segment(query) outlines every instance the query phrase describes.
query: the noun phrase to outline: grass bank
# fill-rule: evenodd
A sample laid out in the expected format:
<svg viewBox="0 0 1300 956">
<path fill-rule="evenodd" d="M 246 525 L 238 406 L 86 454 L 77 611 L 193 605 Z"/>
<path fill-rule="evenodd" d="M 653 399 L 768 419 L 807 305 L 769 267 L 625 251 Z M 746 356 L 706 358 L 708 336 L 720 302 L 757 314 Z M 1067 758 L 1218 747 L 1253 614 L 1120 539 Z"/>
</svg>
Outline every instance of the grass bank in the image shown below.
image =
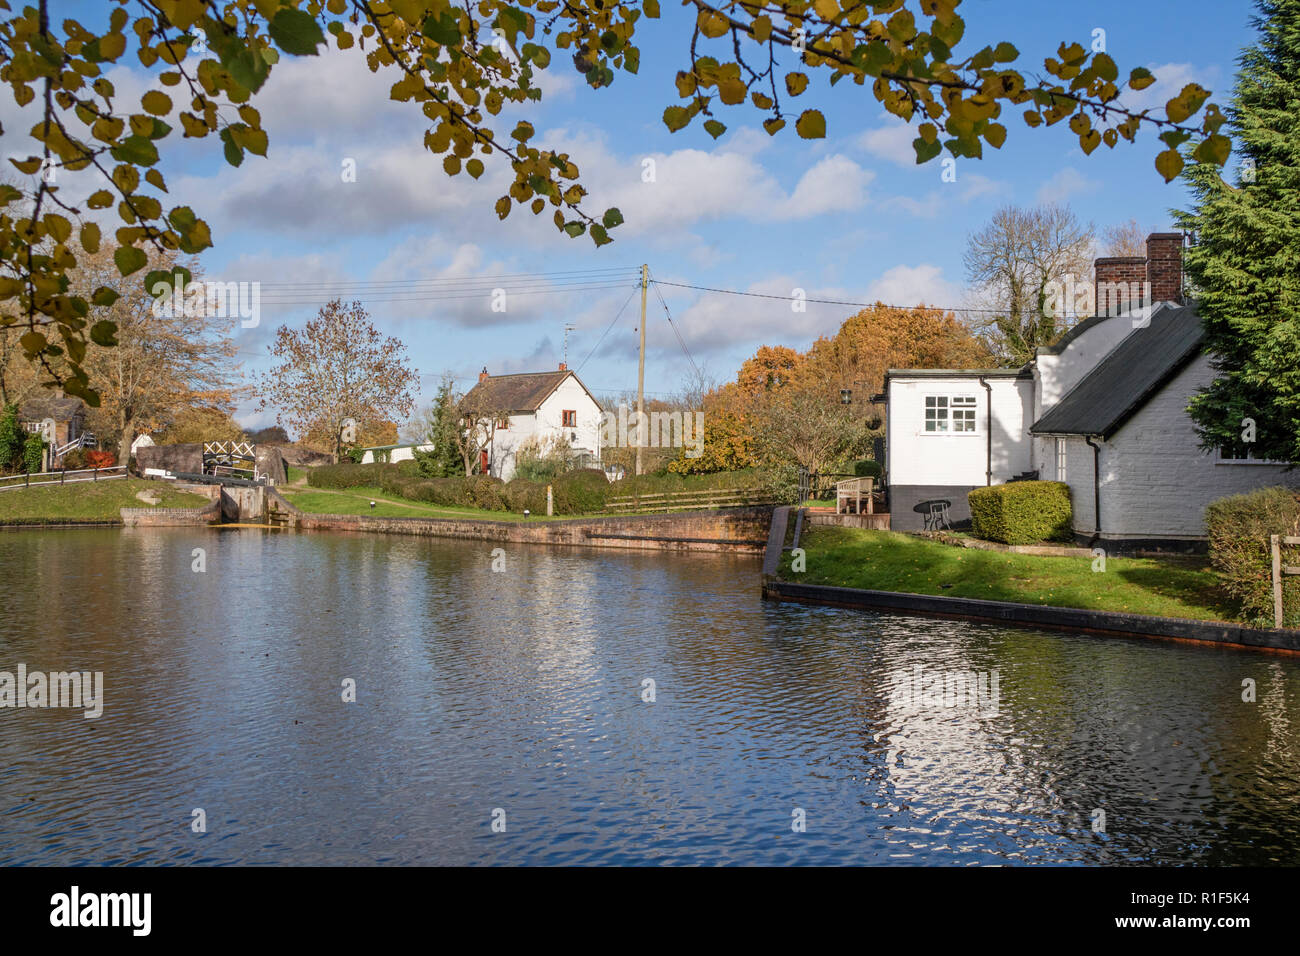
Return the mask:
<svg viewBox="0 0 1300 956">
<path fill-rule="evenodd" d="M 159 496 L 158 508 L 196 508 L 205 506 L 210 502 L 206 497 L 176 490 L 167 483 L 133 478 L 14 489 L 0 492 L 0 525 L 82 523 L 120 520 L 120 508 L 145 508 L 150 506 L 135 497 L 139 491 L 148 490 Z"/>
<path fill-rule="evenodd" d="M 783 557 L 779 576 L 793 582 L 941 596 L 984 599 L 1050 606 L 1227 622 L 1236 620 L 1235 608 L 1207 563 L 1193 558 L 1145 559 L 1107 558 L 1104 571 L 1093 571 L 1093 557 L 1048 557 L 960 548 L 894 532 L 818 526 L 806 528 L 799 545 L 806 550 L 806 572 L 791 573 L 789 551 Z"/>
</svg>

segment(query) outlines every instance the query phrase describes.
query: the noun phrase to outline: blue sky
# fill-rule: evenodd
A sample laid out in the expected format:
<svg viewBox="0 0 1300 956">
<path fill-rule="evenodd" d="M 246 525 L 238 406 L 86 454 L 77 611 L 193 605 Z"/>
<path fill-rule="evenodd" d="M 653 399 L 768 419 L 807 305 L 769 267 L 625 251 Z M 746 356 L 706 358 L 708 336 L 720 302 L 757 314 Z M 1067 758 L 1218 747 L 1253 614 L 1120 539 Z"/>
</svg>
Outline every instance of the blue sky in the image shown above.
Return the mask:
<svg viewBox="0 0 1300 956">
<path fill-rule="evenodd" d="M 1062 201 L 1100 228 L 1134 218 L 1147 230 L 1170 228 L 1169 209 L 1185 202 L 1181 186 L 1164 184 L 1151 165 L 1159 144 L 1148 130 L 1136 143 L 1084 156 L 1068 129 L 1030 130 L 1012 113 L 1006 145 L 979 161 L 960 160 L 955 183 L 942 183 L 939 161 L 916 167 L 907 129 L 885 117 L 869 90 L 815 75 L 809 91 L 793 103 L 822 108 L 828 119 L 828 139 L 800 141 L 791 127 L 769 139 L 752 108 L 722 108 L 729 131 L 716 142 L 697 125 L 671 135 L 660 120 L 664 107 L 678 102 L 672 78 L 688 61 L 689 17 L 682 8 L 664 2 L 662 21 L 642 21 L 640 75 L 619 74 L 610 88 L 592 92 L 560 54 L 545 73 L 543 103 L 528 115 L 538 131 L 534 144 L 566 147 L 582 171 L 592 211 L 618 204 L 627 220 L 612 244 L 596 250 L 588 239 L 570 240 L 520 208 L 500 223 L 490 207 L 503 190 L 501 169 L 476 182 L 443 174 L 441 160 L 421 148 L 424 120 L 413 105 L 388 102 L 389 74 L 371 75 L 355 51 L 282 61 L 255 100 L 271 138 L 268 159 L 250 156 L 238 170 L 223 164 L 217 139 L 169 143 L 162 167 L 177 201 L 189 202 L 211 225 L 216 246 L 201 259 L 208 277 L 263 283 L 261 326 L 236 332 L 247 374 L 266 367 L 266 345 L 279 324 L 304 322 L 330 289 L 363 301 L 378 326 L 404 340 L 428 401 L 444 369 L 466 385 L 485 364 L 491 373 L 554 369 L 570 324 L 569 366 L 581 363 L 627 299 L 642 261 L 659 280 L 788 296 L 799 287 L 811 298 L 961 305 L 965 238 L 1002 204 Z M 1121 71 L 1146 65 L 1160 81 L 1142 94 L 1142 106 L 1161 104 L 1189 81 L 1201 82 L 1225 102 L 1240 48 L 1254 40 L 1247 2 L 1098 2 L 1068 6 L 1023 0 L 966 0 L 960 9 L 969 26 L 959 54 L 1005 39 L 1021 50 L 1020 68 L 1032 70 L 1063 41 L 1089 44 L 1098 28 Z M 660 287 L 694 361 L 724 380 L 762 343 L 806 348 L 818 335 L 833 332 L 852 308 L 812 304 L 800 315 L 783 302 Z M 509 295 L 539 282 L 489 278 L 479 285 L 506 288 L 508 311 L 493 313 L 488 292 L 456 300 L 393 294 L 392 289 L 448 288 L 427 281 L 586 270 L 611 269 L 621 287 Z M 614 392 L 636 388 L 636 296 L 579 374 L 595 392 Z M 689 366 L 653 291 L 649 306 L 647 392 L 676 393 Z M 77 16 L 89 26 L 106 22 L 109 3 L 54 3 L 53 17 Z M 110 73 L 121 90 L 143 90 L 151 80 L 138 65 Z M 32 125 L 8 103 L 0 116 L 8 133 Z M 340 172 L 345 159 L 356 160 L 356 183 L 343 183 Z M 246 402 L 238 416 L 246 425 L 265 422 Z M 655 183 L 641 182 L 644 159 L 655 159 Z M 22 151 L 18 137 L 6 135 L 6 154 Z"/>
</svg>

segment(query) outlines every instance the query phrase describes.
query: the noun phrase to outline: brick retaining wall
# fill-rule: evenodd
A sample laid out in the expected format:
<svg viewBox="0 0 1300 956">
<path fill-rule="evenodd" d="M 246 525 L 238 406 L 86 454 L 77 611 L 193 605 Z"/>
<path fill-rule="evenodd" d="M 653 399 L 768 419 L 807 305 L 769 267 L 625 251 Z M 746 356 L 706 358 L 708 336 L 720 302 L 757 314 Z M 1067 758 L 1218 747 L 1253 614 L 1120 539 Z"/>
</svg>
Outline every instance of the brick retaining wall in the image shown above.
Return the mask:
<svg viewBox="0 0 1300 956">
<path fill-rule="evenodd" d="M 765 506 L 653 515 L 587 517 L 540 521 L 498 521 L 463 518 L 386 517 L 366 515 L 328 515 L 303 512 L 272 489 L 267 489 L 268 509 L 287 513 L 291 525 L 302 530 L 358 531 L 433 536 L 511 543 L 529 543 L 656 550 L 761 553 L 766 543 L 773 507 Z"/>
</svg>

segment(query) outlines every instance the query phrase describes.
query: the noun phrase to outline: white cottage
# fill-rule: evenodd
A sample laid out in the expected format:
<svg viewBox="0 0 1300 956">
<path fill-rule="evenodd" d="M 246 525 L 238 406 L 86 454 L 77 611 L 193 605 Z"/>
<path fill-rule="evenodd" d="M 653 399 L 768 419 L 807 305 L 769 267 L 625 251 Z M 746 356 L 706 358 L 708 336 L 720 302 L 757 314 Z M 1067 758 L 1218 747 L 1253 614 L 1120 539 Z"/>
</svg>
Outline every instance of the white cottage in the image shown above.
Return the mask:
<svg viewBox="0 0 1300 956">
<path fill-rule="evenodd" d="M 576 375 L 562 362 L 557 371 L 512 374 L 491 376 L 484 367 L 477 383 L 464 400 L 465 407 L 492 414 L 494 420 L 483 428 L 489 439 L 480 453 L 479 471 L 508 481 L 515 475 L 517 450 L 526 440 L 534 439 L 541 443 L 558 440 L 566 445 L 572 457 L 588 467 L 600 467 L 601 406 Z"/>
<path fill-rule="evenodd" d="M 893 529 L 920 530 L 933 501 L 948 501 L 951 522 L 970 521 L 966 495 L 974 488 L 1032 476 L 1070 485 L 1075 538 L 1125 551 L 1148 544 L 1194 546 L 1205 539 L 1204 507 L 1217 498 L 1271 485 L 1300 485 L 1300 472 L 1283 463 L 1234 458 L 1202 450 L 1187 408 L 1192 395 L 1215 379 L 1195 306 L 1181 304 L 1181 233 L 1150 235 L 1146 257 L 1096 260 L 1098 315 L 1074 327 L 1054 346 L 1038 349 L 1034 360 L 1017 370 L 890 370 L 887 375 L 887 468 Z M 1137 308 L 1107 309 L 1101 303 L 1117 303 L 1106 290 L 1144 273 L 1146 292 L 1121 304 L 1145 303 Z"/>
</svg>

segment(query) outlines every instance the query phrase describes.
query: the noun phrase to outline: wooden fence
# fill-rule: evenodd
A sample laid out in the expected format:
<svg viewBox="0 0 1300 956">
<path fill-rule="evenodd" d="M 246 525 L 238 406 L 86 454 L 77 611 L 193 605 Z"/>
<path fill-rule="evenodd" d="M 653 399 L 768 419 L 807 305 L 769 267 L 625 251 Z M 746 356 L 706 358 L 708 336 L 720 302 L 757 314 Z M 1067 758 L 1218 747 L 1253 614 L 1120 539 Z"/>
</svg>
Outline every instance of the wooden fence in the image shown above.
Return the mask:
<svg viewBox="0 0 1300 956">
<path fill-rule="evenodd" d="M 1283 545 L 1291 546 L 1300 545 L 1300 537 L 1275 535 L 1270 535 L 1272 567 L 1272 579 L 1275 619 L 1275 626 L 1279 628 L 1283 627 L 1283 597 L 1282 580 L 1284 575 L 1300 575 L 1300 567 L 1290 566 L 1282 564 L 1281 549 Z"/>
<path fill-rule="evenodd" d="M 711 509 L 775 504 L 771 493 L 758 489 L 728 488 L 612 497 L 607 500 L 606 510 L 610 512 L 664 512 Z"/>
<path fill-rule="evenodd" d="M 83 482 L 118 479 L 127 477 L 126 465 L 116 465 L 104 468 L 69 470 L 35 473 L 26 473 L 18 475 L 0 477 L 0 492 L 20 488 L 68 484 Z"/>
</svg>

